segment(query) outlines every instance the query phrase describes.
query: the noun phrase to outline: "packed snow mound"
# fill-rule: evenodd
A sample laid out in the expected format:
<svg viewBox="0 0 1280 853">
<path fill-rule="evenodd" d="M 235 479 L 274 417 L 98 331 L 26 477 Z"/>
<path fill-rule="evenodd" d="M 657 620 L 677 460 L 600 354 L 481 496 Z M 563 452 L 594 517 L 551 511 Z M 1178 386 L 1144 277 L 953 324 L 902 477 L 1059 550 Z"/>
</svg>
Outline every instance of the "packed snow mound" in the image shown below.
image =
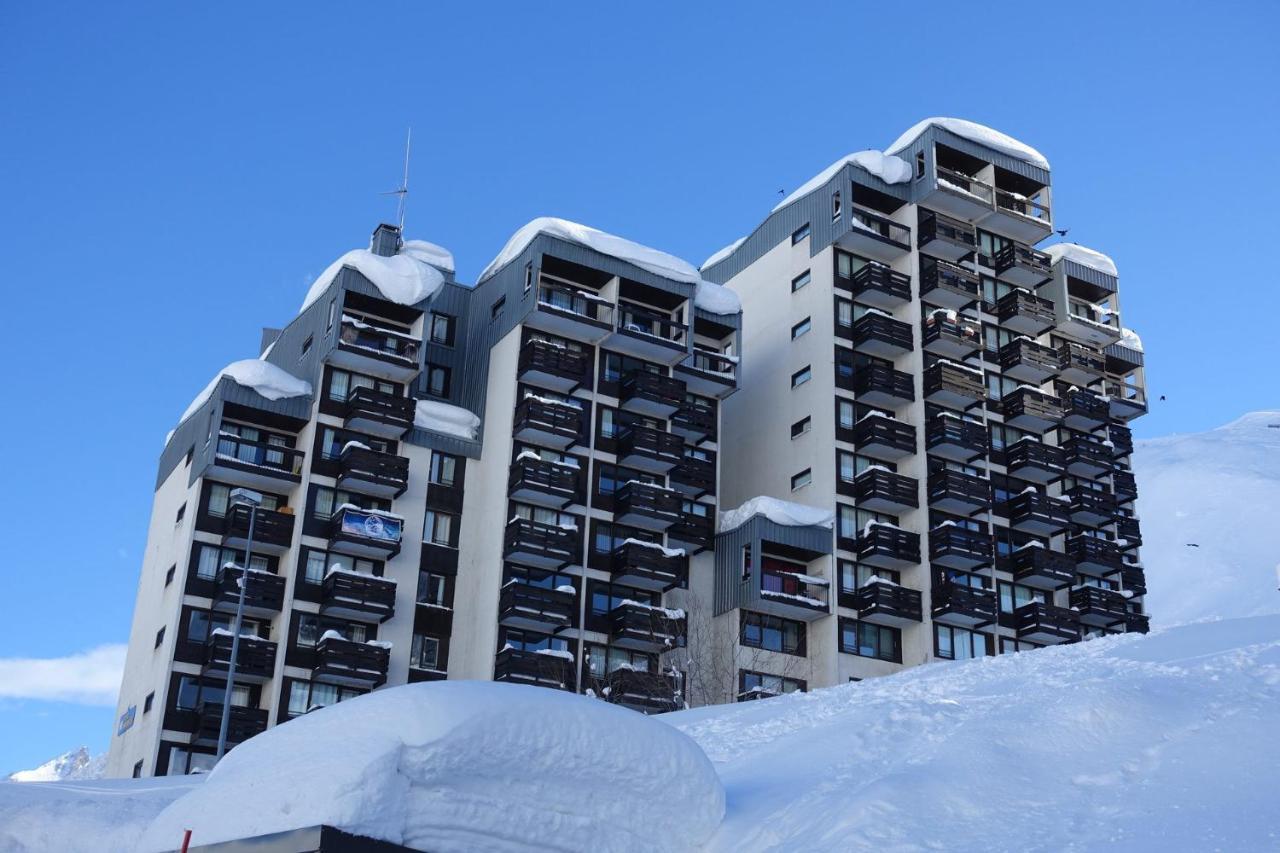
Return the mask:
<svg viewBox="0 0 1280 853">
<path fill-rule="evenodd" d="M 894 154 L 906 148 L 922 133 L 930 126 L 940 127 L 966 139 L 1049 171 L 1050 165 L 1046 158 L 1035 149 L 999 131 L 968 120 L 945 117 L 932 117 L 921 121 L 906 131 L 885 150 L 887 154 Z"/>
<path fill-rule="evenodd" d="M 1042 250 L 1056 263 L 1064 259 L 1114 277 L 1118 277 L 1117 267 L 1110 257 L 1098 251 L 1073 243 L 1063 243 L 1052 244 Z"/>
<path fill-rule="evenodd" d="M 721 513 L 719 530 L 724 531 L 735 529 L 757 515 L 761 515 L 778 524 L 788 526 L 809 526 L 814 525 L 831 528 L 833 524 L 835 514 L 828 510 L 766 496 L 758 496 L 747 501 L 738 507 Z"/>
<path fill-rule="evenodd" d="M 695 306 L 710 313 L 724 316 L 737 314 L 741 312 L 741 303 L 738 294 L 726 287 L 700 279 L 695 292 L 694 302 Z"/>
<path fill-rule="evenodd" d="M 269 400 L 312 395 L 311 383 L 298 378 L 269 362 L 258 359 L 247 359 L 234 362 L 219 372 L 186 409 L 179 420 L 181 424 L 199 409 L 210 397 L 223 377 L 229 377 L 238 384 L 254 391 Z"/>
<path fill-rule="evenodd" d="M 1127 348 L 1140 352 L 1144 352 L 1143 345 L 1140 337 L 1134 330 L 1127 328 L 1121 328 L 1121 339 L 1120 343 Z"/>
<path fill-rule="evenodd" d="M 15 772 L 8 777 L 11 782 L 44 782 L 70 780 L 93 780 L 102 777 L 105 768 L 106 754 L 92 756 L 86 747 L 82 747 L 63 754 L 33 769 Z"/>
<path fill-rule="evenodd" d="M 331 264 L 312 284 L 299 310 L 304 311 L 323 295 L 343 267 L 351 267 L 370 281 L 387 300 L 404 305 L 415 305 L 433 296 L 445 282 L 441 269 L 452 272 L 453 258 L 448 251 L 424 241 L 406 241 L 395 255 L 388 257 L 381 256 L 367 249 L 357 249 L 348 252 Z"/>
<path fill-rule="evenodd" d="M 120 853 L 133 850 L 138 839 L 151 821 L 173 801 L 200 784 L 201 776 L 142 779 L 50 782 L 35 784 L 0 781 L 0 852 L 9 853 Z M 180 835 L 168 845 L 175 851 L 182 841 Z"/>
<path fill-rule="evenodd" d="M 473 441 L 477 436 L 481 421 L 479 417 L 467 409 L 438 401 L 418 399 L 415 404 L 414 427 L 441 433 Z"/>
<path fill-rule="evenodd" d="M 747 237 L 743 237 L 734 241 L 728 245 L 716 251 L 703 262 L 700 269 L 704 270 L 722 261 L 731 255 L 746 241 Z"/>
<path fill-rule="evenodd" d="M 1145 601 L 1154 624 L 1171 624 L 1211 617 L 1234 617 L 1279 612 L 1280 528 L 1274 517 L 1280 504 L 1280 410 L 1250 413 L 1227 425 L 1201 433 L 1175 435 L 1135 442 L 1133 466 L 1139 493 L 1137 505 L 1143 532 L 1142 554 L 1149 591 Z"/>
<path fill-rule="evenodd" d="M 912 172 L 911 165 L 901 158 L 872 149 L 852 153 L 838 160 L 812 178 L 774 207 L 772 212 L 778 211 L 826 184 L 849 162 L 857 165 L 889 184 L 903 183 L 911 180 Z"/>
<path fill-rule="evenodd" d="M 1280 616 L 1187 625 L 1147 636 L 1132 634 L 966 662 L 931 664 L 888 677 L 754 702 L 683 712 L 660 717 L 698 741 L 717 767 L 728 796 L 727 817 L 706 851 L 804 851 L 889 850 L 914 851 L 1273 850 L 1280 832 L 1275 796 L 1280 780 Z"/>
<path fill-rule="evenodd" d="M 236 746 L 201 785 L 167 808 L 148 828 L 138 848 L 142 851 L 173 850 L 185 827 L 193 829 L 193 844 L 203 844 L 321 824 L 435 853 L 454 851 L 523 851 L 548 850 L 638 851 L 689 850 L 709 838 L 724 814 L 724 792 L 708 759 L 690 739 L 657 720 L 605 702 L 550 689 L 490 682 L 447 681 L 386 689 L 307 714 Z"/>
</svg>

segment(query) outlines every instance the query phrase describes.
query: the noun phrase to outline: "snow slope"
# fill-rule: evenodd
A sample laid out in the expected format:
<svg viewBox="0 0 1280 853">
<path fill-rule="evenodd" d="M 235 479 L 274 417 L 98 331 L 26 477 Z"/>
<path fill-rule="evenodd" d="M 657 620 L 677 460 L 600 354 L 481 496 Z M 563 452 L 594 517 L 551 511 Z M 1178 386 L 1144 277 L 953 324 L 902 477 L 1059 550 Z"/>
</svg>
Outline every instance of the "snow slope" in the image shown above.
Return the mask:
<svg viewBox="0 0 1280 853">
<path fill-rule="evenodd" d="M 33 769 L 15 772 L 8 777 L 9 781 L 20 782 L 45 782 L 71 780 L 92 780 L 101 778 L 104 772 L 106 755 L 92 756 L 86 747 L 83 746 L 52 759 Z"/>
<path fill-rule="evenodd" d="M 1280 773 L 1280 615 L 1183 626 L 1150 635 L 1124 635 L 1022 654 L 915 668 L 901 674 L 802 694 L 669 715 L 663 718 L 698 741 L 715 764 L 729 796 L 726 819 L 706 850 L 731 851 L 888 849 L 898 851 L 1125 851 L 1274 850 L 1280 848 L 1280 813 L 1275 802 Z"/>
<path fill-rule="evenodd" d="M 0 782 L 0 852 L 11 853 L 121 853 L 133 850 L 143 830 L 171 802 L 199 785 L 202 777 L 171 777 L 154 779 L 134 779 L 39 783 Z"/>
<path fill-rule="evenodd" d="M 1277 571 L 1280 564 L 1280 427 L 1280 410 L 1250 413 L 1224 426 L 1202 433 L 1170 436 L 1136 442 L 1133 463 L 1139 495 L 1137 506 L 1143 533 L 1142 555 L 1148 582 L 1147 608 L 1156 624 L 1175 624 L 1205 617 L 1228 617 L 1280 612 Z"/>
</svg>

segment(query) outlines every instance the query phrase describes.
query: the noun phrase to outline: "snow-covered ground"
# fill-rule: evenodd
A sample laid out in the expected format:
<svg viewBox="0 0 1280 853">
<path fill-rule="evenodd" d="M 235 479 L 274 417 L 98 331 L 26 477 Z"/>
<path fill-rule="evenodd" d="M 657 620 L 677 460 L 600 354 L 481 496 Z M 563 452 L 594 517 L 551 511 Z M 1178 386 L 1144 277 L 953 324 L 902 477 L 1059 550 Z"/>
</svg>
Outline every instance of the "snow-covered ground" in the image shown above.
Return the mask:
<svg viewBox="0 0 1280 853">
<path fill-rule="evenodd" d="M 1137 441 L 1134 464 L 1144 545 L 1142 551 L 1149 590 L 1147 606 L 1155 624 L 1170 625 L 1208 617 L 1231 617 L 1280 612 L 1277 570 L 1280 565 L 1280 414 L 1280 410 L 1250 413 L 1224 426 L 1205 432 Z"/>
</svg>

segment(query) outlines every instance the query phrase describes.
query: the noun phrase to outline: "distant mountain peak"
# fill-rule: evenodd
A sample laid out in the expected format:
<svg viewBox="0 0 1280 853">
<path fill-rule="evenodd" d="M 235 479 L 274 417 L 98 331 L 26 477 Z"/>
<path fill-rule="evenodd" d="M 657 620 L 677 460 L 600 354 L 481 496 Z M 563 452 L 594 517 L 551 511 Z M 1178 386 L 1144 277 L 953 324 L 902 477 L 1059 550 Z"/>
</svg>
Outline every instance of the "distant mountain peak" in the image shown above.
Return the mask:
<svg viewBox="0 0 1280 853">
<path fill-rule="evenodd" d="M 9 781 L 26 782 L 40 782 L 96 779 L 103 776 L 106 755 L 92 756 L 87 747 L 82 746 L 56 757 L 33 769 L 15 772 L 8 777 Z"/>
</svg>

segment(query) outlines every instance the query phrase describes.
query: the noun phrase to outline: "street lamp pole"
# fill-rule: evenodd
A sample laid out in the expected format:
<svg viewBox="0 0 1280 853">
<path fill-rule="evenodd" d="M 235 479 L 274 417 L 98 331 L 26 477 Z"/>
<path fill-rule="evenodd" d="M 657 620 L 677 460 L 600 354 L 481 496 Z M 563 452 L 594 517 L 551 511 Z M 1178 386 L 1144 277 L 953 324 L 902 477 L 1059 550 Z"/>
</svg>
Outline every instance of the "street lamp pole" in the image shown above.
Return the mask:
<svg viewBox="0 0 1280 853">
<path fill-rule="evenodd" d="M 256 516 L 256 511 L 262 502 L 263 495 L 247 489 L 234 489 L 230 495 L 230 504 L 246 504 L 249 508 L 249 522 L 244 563 L 239 584 L 239 594 L 232 632 L 232 640 L 227 678 L 223 697 L 221 718 L 215 759 L 220 759 L 225 754 L 232 694 L 235 684 L 238 651 L 251 564 L 253 539 Z"/>
</svg>

